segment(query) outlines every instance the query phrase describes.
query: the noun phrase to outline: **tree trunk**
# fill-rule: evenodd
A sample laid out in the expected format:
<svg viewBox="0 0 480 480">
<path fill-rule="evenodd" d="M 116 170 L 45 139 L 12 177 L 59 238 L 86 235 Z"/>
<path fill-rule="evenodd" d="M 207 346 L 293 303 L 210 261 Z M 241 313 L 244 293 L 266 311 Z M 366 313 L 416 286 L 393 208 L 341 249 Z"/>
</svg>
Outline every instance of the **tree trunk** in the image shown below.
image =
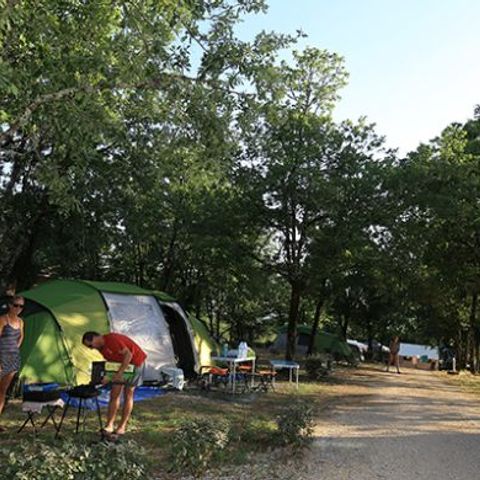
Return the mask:
<svg viewBox="0 0 480 480">
<path fill-rule="evenodd" d="M 478 326 L 474 326 L 474 353 L 475 355 L 474 360 L 475 370 L 475 374 L 479 374 L 480 364 L 480 330 Z"/>
<path fill-rule="evenodd" d="M 464 343 L 463 333 L 461 328 L 459 328 L 456 340 L 455 347 L 455 354 L 457 366 L 457 370 L 458 368 L 460 370 L 465 368 L 465 347 Z"/>
<path fill-rule="evenodd" d="M 301 297 L 301 290 L 300 286 L 296 281 L 291 284 L 291 293 L 289 311 L 289 315 L 287 331 L 287 337 L 286 354 L 285 356 L 286 360 L 293 360 L 295 356 L 296 350 L 297 329 L 299 310 L 300 303 Z"/>
<path fill-rule="evenodd" d="M 195 314 L 196 318 L 200 319 L 201 317 L 201 299 L 199 298 L 195 300 L 194 309 Z"/>
<path fill-rule="evenodd" d="M 221 319 L 221 315 L 219 311 L 217 309 L 216 316 L 216 323 L 215 328 L 216 332 L 215 337 L 216 338 L 219 340 L 221 335 L 220 332 Z"/>
<path fill-rule="evenodd" d="M 341 332 L 343 340 L 345 340 L 346 342 L 347 337 L 347 333 L 349 322 L 349 320 L 347 316 L 345 315 L 343 316 L 343 320 L 341 323 Z"/>
<path fill-rule="evenodd" d="M 479 352 L 478 353 L 479 342 L 476 323 L 476 315 L 478 294 L 476 292 L 472 294 L 472 300 L 470 314 L 470 328 L 471 350 L 471 373 L 478 373 L 479 366 L 478 362 Z"/>
<path fill-rule="evenodd" d="M 205 302 L 206 312 L 208 320 L 208 326 L 209 334 L 218 341 L 219 339 L 216 337 L 215 332 L 214 313 L 212 308 L 208 299 L 206 299 Z"/>
<path fill-rule="evenodd" d="M 35 279 L 35 273 L 33 269 L 33 257 L 40 239 L 43 222 L 48 213 L 48 201 L 45 194 L 37 208 L 36 218 L 30 221 L 29 229 L 18 242 L 18 254 L 14 256 L 15 260 L 12 263 L 11 267 L 6 276 L 9 284 L 15 284 L 18 290 L 29 288 Z"/>
<path fill-rule="evenodd" d="M 465 335 L 465 363 L 466 367 L 468 365 L 470 369 L 472 369 L 471 352 L 471 346 L 472 342 L 471 335 L 471 331 L 469 327 Z"/>
<path fill-rule="evenodd" d="M 319 328 L 319 324 L 323 305 L 324 305 L 324 299 L 322 298 L 317 301 L 315 311 L 313 323 L 308 346 L 307 355 L 311 355 L 314 353 L 315 343 L 315 338 Z"/>
<path fill-rule="evenodd" d="M 178 221 L 176 217 L 173 226 L 172 235 L 169 244 L 168 249 L 164 263 L 163 276 L 162 287 L 163 291 L 169 291 L 171 281 L 175 270 L 176 262 L 176 251 L 178 228 Z"/>
<path fill-rule="evenodd" d="M 145 261 L 142 246 L 141 244 L 137 243 L 137 268 L 136 285 L 142 287 L 142 289 L 145 285 Z"/>
</svg>

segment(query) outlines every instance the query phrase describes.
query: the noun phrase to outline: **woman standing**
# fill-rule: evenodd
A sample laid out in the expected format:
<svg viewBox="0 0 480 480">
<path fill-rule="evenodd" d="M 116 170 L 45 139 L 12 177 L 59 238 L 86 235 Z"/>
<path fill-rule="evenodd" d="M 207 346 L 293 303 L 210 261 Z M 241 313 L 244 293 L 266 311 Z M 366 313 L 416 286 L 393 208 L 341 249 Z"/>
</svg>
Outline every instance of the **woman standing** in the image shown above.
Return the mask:
<svg viewBox="0 0 480 480">
<path fill-rule="evenodd" d="M 5 315 L 0 316 L 0 414 L 2 413 L 5 403 L 7 391 L 16 373 L 20 368 L 20 347 L 22 343 L 24 335 L 23 328 L 23 321 L 19 316 L 24 307 L 24 298 L 20 296 L 14 296 L 12 300 L 9 302 L 8 311 Z M 6 430 L 0 426 L 0 432 Z"/>
<path fill-rule="evenodd" d="M 400 340 L 398 336 L 394 336 L 391 341 L 389 346 L 390 350 L 389 359 L 386 372 L 387 371 L 388 373 L 390 365 L 394 365 L 397 369 L 397 373 L 400 374 L 399 362 L 400 358 L 399 354 L 400 348 Z"/>
</svg>

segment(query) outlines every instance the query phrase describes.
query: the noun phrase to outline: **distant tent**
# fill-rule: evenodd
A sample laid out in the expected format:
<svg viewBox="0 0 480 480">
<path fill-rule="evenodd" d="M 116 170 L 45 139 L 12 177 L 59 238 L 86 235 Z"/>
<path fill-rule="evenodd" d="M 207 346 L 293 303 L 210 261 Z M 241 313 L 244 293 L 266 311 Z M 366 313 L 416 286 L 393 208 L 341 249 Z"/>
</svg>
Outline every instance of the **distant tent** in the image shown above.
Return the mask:
<svg viewBox="0 0 480 480">
<path fill-rule="evenodd" d="M 197 338 L 204 338 L 208 334 L 199 327 L 196 321 L 189 320 L 185 313 L 172 297 L 160 292 L 149 291 L 133 285 L 111 282 L 95 282 L 71 280 L 52 280 L 20 294 L 26 298 L 26 308 L 23 316 L 25 323 L 25 339 L 21 349 L 22 361 L 21 378 L 31 382 L 54 382 L 71 385 L 89 382 L 91 362 L 102 359 L 100 354 L 83 346 L 81 341 L 84 331 L 92 330 L 100 333 L 117 332 L 131 336 L 148 354 L 145 376 L 145 380 L 160 380 L 163 367 L 177 367 L 182 369 L 187 377 L 194 374 L 199 366 L 199 355 L 209 356 L 208 342 L 204 341 L 200 350 L 196 345 Z"/>
<path fill-rule="evenodd" d="M 340 358 L 347 359 L 353 359 L 353 352 L 348 344 L 336 335 L 322 331 L 318 331 L 315 337 L 315 341 L 314 348 L 316 353 L 330 353 Z M 311 331 L 311 327 L 307 325 L 299 325 L 297 328 L 297 352 L 300 354 L 306 354 L 310 340 Z M 279 332 L 277 337 L 273 344 L 272 349 L 277 351 L 281 351 L 285 350 L 287 342 L 287 326 L 283 326 L 279 328 Z"/>
</svg>

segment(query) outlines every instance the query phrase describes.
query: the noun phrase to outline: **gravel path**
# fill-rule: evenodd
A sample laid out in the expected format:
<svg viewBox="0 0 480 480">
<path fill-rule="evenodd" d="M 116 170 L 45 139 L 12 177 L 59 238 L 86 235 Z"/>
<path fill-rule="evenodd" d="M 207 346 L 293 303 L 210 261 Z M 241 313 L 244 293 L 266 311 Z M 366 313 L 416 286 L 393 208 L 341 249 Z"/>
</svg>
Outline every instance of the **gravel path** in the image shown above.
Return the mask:
<svg viewBox="0 0 480 480">
<path fill-rule="evenodd" d="M 447 384 L 441 374 L 407 369 L 402 375 L 371 370 L 362 370 L 344 385 L 338 386 L 337 399 L 323 415 L 317 427 L 315 444 L 302 463 L 307 470 L 296 477 L 311 480 L 374 480 L 378 479 L 407 480 L 463 480 L 480 478 L 480 399 L 462 392 L 457 387 Z"/>
</svg>

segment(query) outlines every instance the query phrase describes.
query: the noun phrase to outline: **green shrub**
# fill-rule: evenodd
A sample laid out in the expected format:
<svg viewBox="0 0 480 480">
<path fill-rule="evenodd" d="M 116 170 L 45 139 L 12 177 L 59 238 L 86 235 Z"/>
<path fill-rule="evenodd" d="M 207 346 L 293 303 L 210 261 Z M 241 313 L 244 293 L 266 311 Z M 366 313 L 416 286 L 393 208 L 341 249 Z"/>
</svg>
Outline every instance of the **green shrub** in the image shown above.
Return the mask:
<svg viewBox="0 0 480 480">
<path fill-rule="evenodd" d="M 264 420 L 254 419 L 243 425 L 239 434 L 239 441 L 255 449 L 269 447 L 272 445 L 272 437 L 276 437 L 277 431 L 275 422 L 271 420 Z"/>
<path fill-rule="evenodd" d="M 34 439 L 34 441 L 0 449 L 0 465 L 2 465 L 2 478 L 13 480 L 104 480 L 115 478 L 144 479 L 147 474 L 144 451 L 134 442 L 123 442 L 119 444 L 107 444 L 102 442 L 94 445 L 86 445 L 79 442 L 66 441 L 60 444 L 50 445 Z"/>
<path fill-rule="evenodd" d="M 170 457 L 173 471 L 181 472 L 186 471 L 193 474 L 199 474 L 206 470 L 210 464 L 211 460 L 220 455 L 227 445 L 229 441 L 230 426 L 227 421 L 219 420 L 197 418 L 183 421 L 174 433 L 171 444 Z"/>
<path fill-rule="evenodd" d="M 305 370 L 308 376 L 312 380 L 318 380 L 328 375 L 331 369 L 332 359 L 328 356 L 324 354 L 317 354 L 308 357 L 305 362 Z"/>
<path fill-rule="evenodd" d="M 314 417 L 314 410 L 312 406 L 302 402 L 298 402 L 287 408 L 282 414 L 278 416 L 276 420 L 280 442 L 280 444 L 297 449 L 303 448 L 311 442 L 313 433 Z"/>
</svg>

